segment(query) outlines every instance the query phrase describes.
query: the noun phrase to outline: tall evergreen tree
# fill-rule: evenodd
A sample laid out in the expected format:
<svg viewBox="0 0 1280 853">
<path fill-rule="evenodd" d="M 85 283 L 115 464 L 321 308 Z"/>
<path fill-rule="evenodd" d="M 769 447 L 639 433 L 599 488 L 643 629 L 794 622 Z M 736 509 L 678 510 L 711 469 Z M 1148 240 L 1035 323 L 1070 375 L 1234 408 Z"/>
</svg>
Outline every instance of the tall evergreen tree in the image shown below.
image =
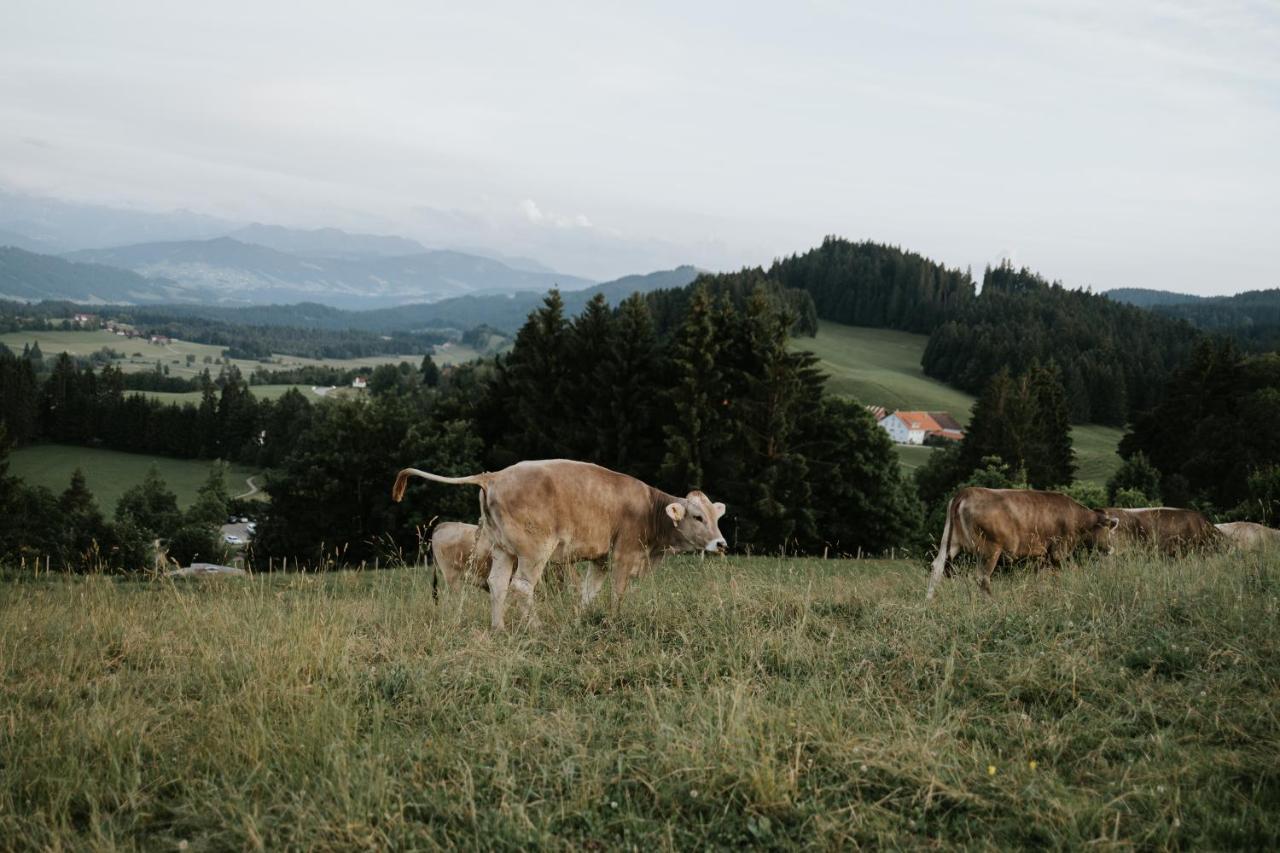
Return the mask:
<svg viewBox="0 0 1280 853">
<path fill-rule="evenodd" d="M 1071 425 L 1066 392 L 1061 379 L 1061 374 L 1056 364 L 1051 363 L 1047 366 L 1034 365 L 1027 378 L 1028 408 L 1032 414 L 1029 424 L 1030 434 L 1025 461 L 1028 482 L 1032 487 L 1042 489 L 1068 485 L 1073 481 L 1076 468 L 1071 437 Z"/>
<path fill-rule="evenodd" d="M 720 453 L 732 445 L 736 439 L 723 411 L 730 404 L 725 392 L 720 356 L 725 346 L 723 324 L 717 322 L 725 313 L 718 310 L 705 286 L 697 286 L 683 321 L 669 348 L 671 420 L 663 427 L 666 450 L 660 470 L 660 482 L 671 491 L 709 486 L 708 476 Z"/>
</svg>

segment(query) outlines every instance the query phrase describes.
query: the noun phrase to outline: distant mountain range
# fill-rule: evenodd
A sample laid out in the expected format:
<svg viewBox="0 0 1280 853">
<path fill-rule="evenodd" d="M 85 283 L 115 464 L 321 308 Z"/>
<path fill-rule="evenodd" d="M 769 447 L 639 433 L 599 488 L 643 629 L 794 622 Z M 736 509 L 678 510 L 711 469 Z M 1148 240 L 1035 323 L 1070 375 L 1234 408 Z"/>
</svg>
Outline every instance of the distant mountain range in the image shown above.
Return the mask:
<svg viewBox="0 0 1280 853">
<path fill-rule="evenodd" d="M 40 255 L 58 255 L 69 261 L 117 267 L 157 281 L 147 284 L 106 279 L 100 274 L 54 264 L 42 272 L 35 259 L 6 257 L 8 297 L 143 302 L 161 301 L 260 304 L 312 301 L 342 308 L 360 309 L 429 302 L 469 294 L 543 292 L 554 286 L 569 292 L 594 285 L 594 280 L 557 272 L 532 259 L 479 248 L 462 251 L 430 248 L 402 236 L 351 233 L 334 228 L 305 230 L 260 223 L 246 225 L 186 211 L 150 213 L 34 197 L 0 190 L 0 244 Z M 38 284 L 56 282 L 56 291 Z M 76 281 L 77 270 L 86 280 Z"/>
<path fill-rule="evenodd" d="M 210 240 L 150 243 L 69 253 L 65 259 L 124 268 L 149 277 L 166 278 L 197 293 L 214 294 L 216 303 L 264 304 L 309 301 L 345 308 L 356 309 L 428 302 L 473 293 L 543 292 L 552 287 L 574 290 L 592 286 L 593 281 L 563 274 L 520 271 L 487 258 L 444 250 L 389 256 L 370 255 L 330 256 L 291 254 L 226 236 Z M 349 244 L 399 238 L 368 238 L 336 232 Z M 209 301 L 205 297 L 180 301 Z"/>
<path fill-rule="evenodd" d="M 127 304 L 190 301 L 209 298 L 210 294 L 188 288 L 167 279 L 145 277 L 134 272 L 100 264 L 71 262 L 62 258 L 30 252 L 9 246 L 0 246 L 0 298 L 29 302 L 45 300 L 62 300 L 91 304 Z"/>
<path fill-rule="evenodd" d="M 161 305 L 132 312 L 139 318 L 155 321 L 168 317 L 194 317 L 239 325 L 278 326 L 332 330 L 358 330 L 385 333 L 451 328 L 464 331 L 480 325 L 488 325 L 506 333 L 514 333 L 546 296 L 541 292 L 524 292 L 515 294 L 459 297 L 428 304 L 413 304 L 375 310 L 351 311 L 316 303 L 235 307 L 201 304 Z M 673 270 L 630 276 L 577 291 L 562 293 L 567 317 L 575 315 L 597 294 L 603 294 L 614 307 L 631 294 L 688 286 L 700 272 L 688 265 Z"/>
</svg>

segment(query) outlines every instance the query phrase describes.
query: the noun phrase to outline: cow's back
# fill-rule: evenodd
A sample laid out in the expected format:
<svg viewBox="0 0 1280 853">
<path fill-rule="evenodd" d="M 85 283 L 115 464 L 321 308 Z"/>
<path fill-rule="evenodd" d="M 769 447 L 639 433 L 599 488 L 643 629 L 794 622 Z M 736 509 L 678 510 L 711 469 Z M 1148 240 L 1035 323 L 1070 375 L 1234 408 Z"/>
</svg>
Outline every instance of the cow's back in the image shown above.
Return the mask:
<svg viewBox="0 0 1280 853">
<path fill-rule="evenodd" d="M 1171 507 L 1127 508 L 1108 508 L 1103 511 L 1122 519 L 1118 531 L 1122 543 L 1148 545 L 1168 554 L 1175 554 L 1190 550 L 1210 547 L 1222 541 L 1222 534 L 1200 511 Z"/>
<path fill-rule="evenodd" d="M 485 511 L 494 543 L 514 554 L 538 553 L 551 547 L 550 558 L 558 560 L 597 559 L 607 555 L 619 537 L 639 540 L 644 534 L 650 508 L 650 487 L 636 479 L 589 463 L 567 460 L 547 460 L 518 463 L 493 474 L 484 496 Z"/>
</svg>

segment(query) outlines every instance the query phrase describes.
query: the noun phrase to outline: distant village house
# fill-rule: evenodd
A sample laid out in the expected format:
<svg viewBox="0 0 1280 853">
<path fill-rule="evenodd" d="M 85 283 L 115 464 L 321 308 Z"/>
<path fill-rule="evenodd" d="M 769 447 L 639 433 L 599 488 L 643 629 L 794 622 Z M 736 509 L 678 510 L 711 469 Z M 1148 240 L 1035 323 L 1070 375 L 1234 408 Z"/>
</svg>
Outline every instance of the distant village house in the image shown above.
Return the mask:
<svg viewBox="0 0 1280 853">
<path fill-rule="evenodd" d="M 938 439 L 958 441 L 964 438 L 964 432 L 959 422 L 947 412 L 931 412 L 899 410 L 880 419 L 879 423 L 886 431 L 894 442 L 900 444 L 923 445 L 930 436 Z"/>
</svg>

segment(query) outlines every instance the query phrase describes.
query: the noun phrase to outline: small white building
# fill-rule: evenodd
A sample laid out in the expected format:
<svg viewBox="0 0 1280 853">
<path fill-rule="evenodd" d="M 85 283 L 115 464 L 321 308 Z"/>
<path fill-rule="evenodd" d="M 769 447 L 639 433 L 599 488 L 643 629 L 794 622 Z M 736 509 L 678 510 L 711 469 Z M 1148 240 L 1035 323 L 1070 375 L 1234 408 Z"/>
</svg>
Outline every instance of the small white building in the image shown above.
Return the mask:
<svg viewBox="0 0 1280 853">
<path fill-rule="evenodd" d="M 957 441 L 962 439 L 964 434 L 957 421 L 946 412 L 897 411 L 879 420 L 880 427 L 884 428 L 894 442 L 899 444 L 924 445 L 927 435 Z"/>
<path fill-rule="evenodd" d="M 352 387 L 356 389 L 365 389 L 367 386 L 367 381 L 365 377 L 361 376 L 356 376 L 353 380 Z"/>
</svg>

